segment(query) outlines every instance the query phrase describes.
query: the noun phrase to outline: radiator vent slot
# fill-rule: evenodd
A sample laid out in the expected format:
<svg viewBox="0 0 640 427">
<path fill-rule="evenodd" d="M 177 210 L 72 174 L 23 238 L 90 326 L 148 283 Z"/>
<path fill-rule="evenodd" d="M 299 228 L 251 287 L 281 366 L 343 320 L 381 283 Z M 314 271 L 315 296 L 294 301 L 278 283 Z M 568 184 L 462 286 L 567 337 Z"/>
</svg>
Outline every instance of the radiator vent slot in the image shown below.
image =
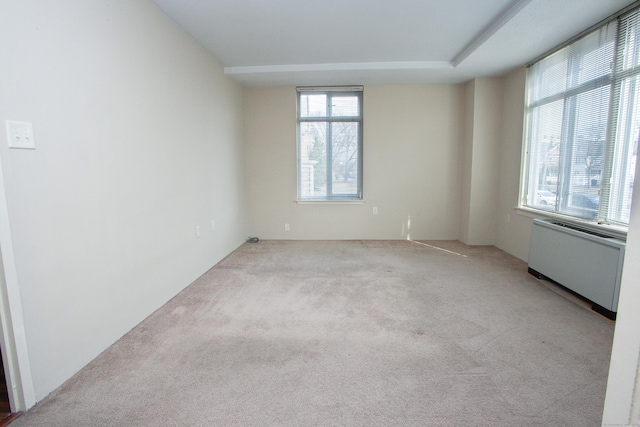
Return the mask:
<svg viewBox="0 0 640 427">
<path fill-rule="evenodd" d="M 593 302 L 594 309 L 612 318 L 617 310 L 619 292 L 625 249 L 625 242 L 615 237 L 576 225 L 558 221 L 534 219 L 531 236 L 529 259 L 529 271 L 536 276 L 550 279 Z"/>
<path fill-rule="evenodd" d="M 599 237 L 604 238 L 617 238 L 614 236 L 605 234 L 586 228 L 581 227 L 577 225 L 567 223 L 558 221 L 550 221 L 550 223 L 558 226 L 567 228 Z"/>
</svg>

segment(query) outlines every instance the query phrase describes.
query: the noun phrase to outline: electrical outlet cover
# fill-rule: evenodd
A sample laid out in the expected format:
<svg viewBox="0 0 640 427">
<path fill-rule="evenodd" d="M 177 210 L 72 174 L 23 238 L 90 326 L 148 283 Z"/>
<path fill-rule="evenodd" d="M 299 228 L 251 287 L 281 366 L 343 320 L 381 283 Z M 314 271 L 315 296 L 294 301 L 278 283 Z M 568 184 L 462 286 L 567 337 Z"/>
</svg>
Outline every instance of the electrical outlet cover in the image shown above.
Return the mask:
<svg viewBox="0 0 640 427">
<path fill-rule="evenodd" d="M 8 121 L 7 119 L 6 124 L 8 140 L 8 144 L 10 148 L 27 149 L 35 149 L 35 143 L 33 131 L 33 127 L 31 123 Z"/>
</svg>

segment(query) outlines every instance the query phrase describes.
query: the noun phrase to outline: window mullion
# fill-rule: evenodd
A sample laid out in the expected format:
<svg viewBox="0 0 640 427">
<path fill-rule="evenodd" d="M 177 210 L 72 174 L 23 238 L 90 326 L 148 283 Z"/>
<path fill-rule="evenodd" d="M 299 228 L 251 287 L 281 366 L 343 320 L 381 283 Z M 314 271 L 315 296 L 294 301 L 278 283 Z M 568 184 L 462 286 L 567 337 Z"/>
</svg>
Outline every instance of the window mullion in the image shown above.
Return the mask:
<svg viewBox="0 0 640 427">
<path fill-rule="evenodd" d="M 588 82 L 583 83 L 566 91 L 557 93 L 555 94 L 531 103 L 528 107 L 533 108 L 559 100 L 565 98 L 567 98 L 595 89 L 605 86 L 610 85 L 612 81 L 612 76 L 609 74 Z M 572 62 L 576 60 L 573 58 Z"/>
<path fill-rule="evenodd" d="M 563 133 L 559 142 L 560 146 L 559 169 L 558 173 L 559 181 L 559 186 L 558 195 L 561 197 L 559 205 L 562 211 L 568 209 L 569 196 L 571 192 L 572 160 L 574 133 L 574 129 L 576 110 L 576 97 L 565 100 L 563 115 Z"/>
<path fill-rule="evenodd" d="M 299 119 L 299 122 L 303 123 L 306 122 L 324 122 L 332 119 L 328 118 L 330 117 L 322 116 L 318 116 L 316 117 L 307 117 Z"/>
<path fill-rule="evenodd" d="M 326 109 L 328 118 L 327 122 L 326 151 L 326 174 L 327 196 L 333 196 L 333 143 L 332 139 L 333 134 L 332 103 L 332 93 L 328 92 L 326 97 L 327 103 Z"/>
<path fill-rule="evenodd" d="M 621 184 L 618 183 L 615 194 L 609 194 L 609 197 L 616 197 L 615 206 L 616 210 L 615 215 L 616 219 L 622 217 L 623 201 L 619 199 L 625 196 L 621 191 L 620 185 L 626 185 L 626 180 L 622 175 L 628 168 L 628 156 L 631 145 L 626 142 L 633 140 L 632 132 L 636 132 L 632 128 L 632 126 L 626 126 L 625 130 L 625 134 L 622 140 L 623 144 L 621 148 L 622 153 L 619 157 L 618 167 L 621 175 Z M 633 123 L 634 108 L 636 91 L 636 79 L 632 78 L 629 81 L 628 95 L 629 97 L 626 119 L 626 123 Z"/>
</svg>

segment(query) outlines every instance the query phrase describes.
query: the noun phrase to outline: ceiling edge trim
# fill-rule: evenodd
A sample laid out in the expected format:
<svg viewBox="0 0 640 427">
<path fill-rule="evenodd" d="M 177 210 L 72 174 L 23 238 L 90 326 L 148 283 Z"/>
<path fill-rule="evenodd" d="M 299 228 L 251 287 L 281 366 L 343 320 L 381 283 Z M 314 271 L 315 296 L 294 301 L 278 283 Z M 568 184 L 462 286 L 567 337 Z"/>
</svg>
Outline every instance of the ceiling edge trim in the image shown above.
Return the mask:
<svg viewBox="0 0 640 427">
<path fill-rule="evenodd" d="M 466 59 L 492 36 L 529 4 L 533 0 L 515 0 L 486 27 L 467 45 L 456 55 L 452 61 L 453 66 L 456 67 Z"/>
<path fill-rule="evenodd" d="M 304 72 L 343 71 L 361 71 L 384 70 L 406 70 L 445 69 L 450 69 L 454 68 L 454 64 L 449 61 L 406 61 L 402 62 L 378 62 L 344 63 L 310 64 L 275 65 L 253 66 L 224 67 L 224 74 L 231 75 L 269 73 Z"/>
</svg>

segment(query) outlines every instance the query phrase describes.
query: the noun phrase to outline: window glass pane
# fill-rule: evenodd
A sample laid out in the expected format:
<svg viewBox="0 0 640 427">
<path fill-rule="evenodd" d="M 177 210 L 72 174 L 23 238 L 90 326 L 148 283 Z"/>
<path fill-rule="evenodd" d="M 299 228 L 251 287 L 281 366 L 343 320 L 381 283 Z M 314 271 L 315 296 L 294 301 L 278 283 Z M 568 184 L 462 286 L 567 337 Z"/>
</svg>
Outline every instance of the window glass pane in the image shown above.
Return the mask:
<svg viewBox="0 0 640 427">
<path fill-rule="evenodd" d="M 325 117 L 327 114 L 326 108 L 327 106 L 327 94 L 300 94 L 300 117 Z"/>
<path fill-rule="evenodd" d="M 541 209 L 554 210 L 567 214 L 583 218 L 595 218 L 598 212 L 606 143 L 609 94 L 610 88 L 606 86 L 568 98 L 549 103 L 533 109 L 531 115 L 529 165 L 529 183 L 527 195 L 527 205 Z"/>
<path fill-rule="evenodd" d="M 358 160 L 359 156 L 358 143 L 358 136 L 359 128 L 358 123 L 353 122 L 342 123 L 338 122 L 332 124 L 332 190 L 333 194 L 358 194 Z"/>
<path fill-rule="evenodd" d="M 300 134 L 299 139 L 300 143 L 299 152 L 300 197 L 306 198 L 323 197 L 327 197 L 327 182 L 326 151 L 327 143 L 326 139 L 327 131 L 327 122 L 302 122 L 300 125 Z"/>
<path fill-rule="evenodd" d="M 640 66 L 640 17 L 638 13 L 635 13 L 624 21 L 620 29 L 621 32 L 620 39 L 622 43 L 622 53 L 619 60 L 621 61 L 620 68 L 625 71 Z"/>
<path fill-rule="evenodd" d="M 534 109 L 531 114 L 530 123 L 529 172 L 529 185 L 527 195 L 527 205 L 543 209 L 556 209 L 557 195 L 559 183 L 559 161 L 560 157 L 564 100 L 558 101 L 540 106 Z"/>
<path fill-rule="evenodd" d="M 593 80 L 611 73 L 614 58 L 615 46 L 615 33 L 616 25 L 613 23 L 593 32 L 571 45 L 568 49 L 568 55 L 573 58 L 570 71 L 571 73 L 567 79 L 570 87 L 575 87 L 586 82 Z"/>
<path fill-rule="evenodd" d="M 636 75 L 622 81 L 621 85 L 615 148 L 615 155 L 613 165 L 608 216 L 610 220 L 617 222 L 628 223 L 629 220 L 636 161 L 638 144 L 638 140 L 640 136 L 640 77 Z"/>
<path fill-rule="evenodd" d="M 588 35 L 569 46 L 544 59 L 532 66 L 531 71 L 532 78 L 530 84 L 529 103 L 535 103 L 547 97 L 560 94 L 586 83 L 611 74 L 615 50 L 615 36 L 616 24 L 612 23 Z"/>
<path fill-rule="evenodd" d="M 529 102 L 533 103 L 552 95 L 565 92 L 567 84 L 566 79 L 568 62 L 566 50 L 561 50 L 550 57 L 532 66 L 531 71 Z"/>
<path fill-rule="evenodd" d="M 332 117 L 355 117 L 359 116 L 359 98 L 356 96 L 332 96 Z"/>
<path fill-rule="evenodd" d="M 610 87 L 606 86 L 582 93 L 565 101 L 565 125 L 560 163 L 561 176 L 560 181 L 561 212 L 584 218 L 596 218 L 600 201 L 600 191 L 602 179 L 607 122 L 609 111 Z"/>
</svg>

